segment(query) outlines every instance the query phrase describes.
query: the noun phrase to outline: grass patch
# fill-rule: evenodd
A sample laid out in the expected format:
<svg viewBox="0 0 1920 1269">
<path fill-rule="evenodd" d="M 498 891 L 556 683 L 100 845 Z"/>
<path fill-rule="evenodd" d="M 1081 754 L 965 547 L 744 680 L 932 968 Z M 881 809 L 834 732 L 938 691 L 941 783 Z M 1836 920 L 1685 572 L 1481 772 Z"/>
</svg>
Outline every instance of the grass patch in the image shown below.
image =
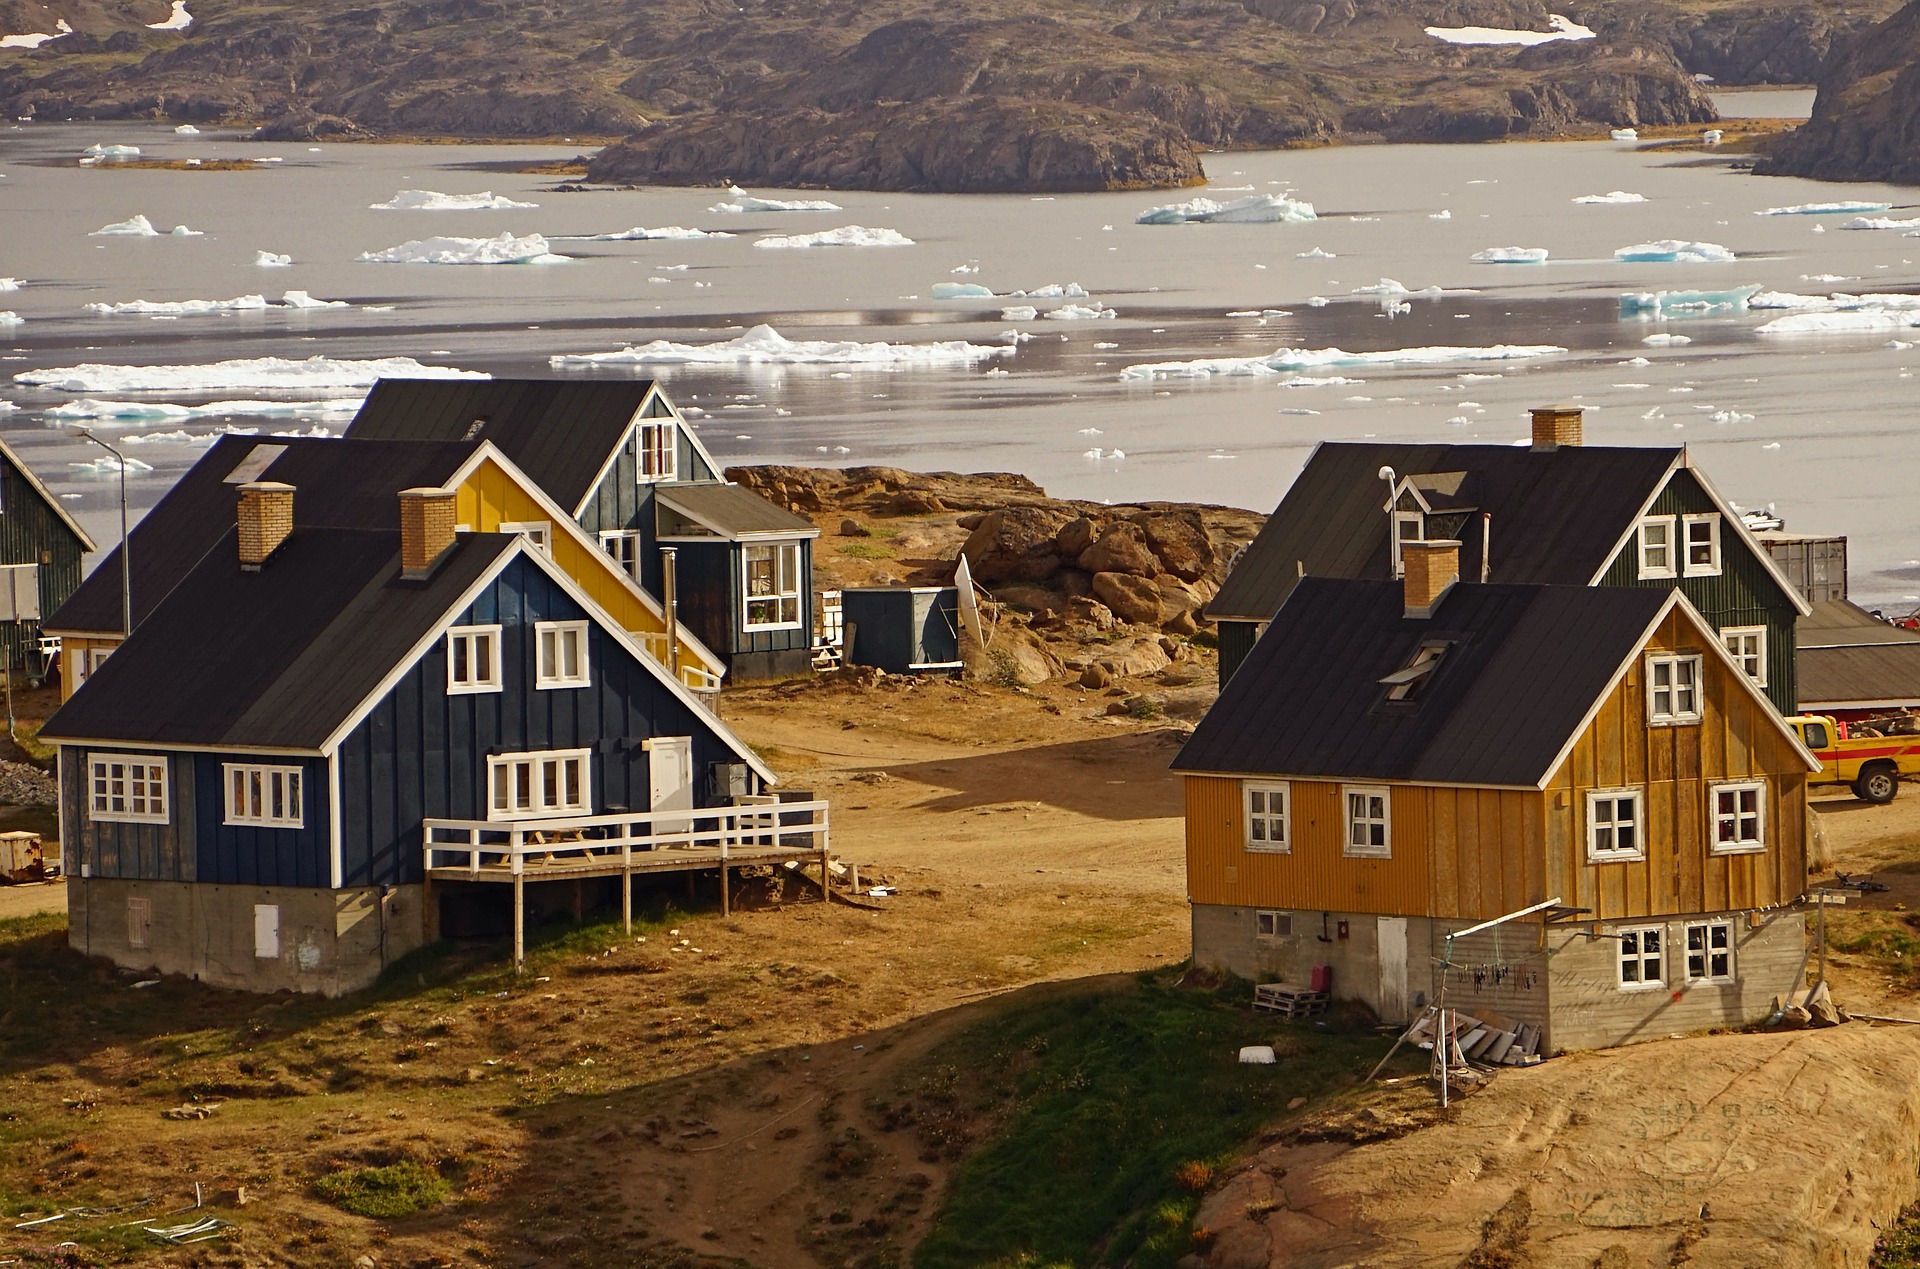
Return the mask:
<svg viewBox="0 0 1920 1269">
<path fill-rule="evenodd" d="M 892 548 L 884 544 L 867 541 L 854 541 L 836 545 L 835 550 L 839 554 L 855 558 L 874 560 L 894 559 L 896 554 Z"/>
<path fill-rule="evenodd" d="M 370 1218 L 389 1219 L 407 1216 L 436 1207 L 446 1200 L 451 1188 L 447 1181 L 414 1160 L 405 1160 L 391 1165 L 342 1169 L 322 1177 L 314 1183 L 315 1193 L 348 1213 Z"/>
<path fill-rule="evenodd" d="M 1124 1264 L 1136 1269 L 1164 1269 L 1198 1248 L 1192 1221 L 1200 1191 L 1223 1164 L 1294 1096 L 1313 1096 L 1346 1087 L 1386 1050 L 1388 1041 L 1372 1034 L 1330 1034 L 1256 1015 L 1246 1005 L 1243 985 L 1213 991 L 1179 988 L 1169 973 L 1142 975 L 1122 990 L 1050 994 L 962 1033 L 937 1050 L 922 1086 L 906 1091 L 919 1102 L 997 1118 L 997 1135 L 960 1166 L 946 1207 L 914 1258 L 915 1269 L 1038 1269 Z M 1269 1067 L 1238 1064 L 1240 1046 L 1273 1043 L 1282 1060 Z"/>
<path fill-rule="evenodd" d="M 1827 912 L 1827 940 L 1831 951 L 1863 957 L 1877 962 L 1890 974 L 1901 974 L 1909 984 L 1920 978 L 1920 913 L 1902 913 L 1878 910 L 1836 911 Z"/>
</svg>

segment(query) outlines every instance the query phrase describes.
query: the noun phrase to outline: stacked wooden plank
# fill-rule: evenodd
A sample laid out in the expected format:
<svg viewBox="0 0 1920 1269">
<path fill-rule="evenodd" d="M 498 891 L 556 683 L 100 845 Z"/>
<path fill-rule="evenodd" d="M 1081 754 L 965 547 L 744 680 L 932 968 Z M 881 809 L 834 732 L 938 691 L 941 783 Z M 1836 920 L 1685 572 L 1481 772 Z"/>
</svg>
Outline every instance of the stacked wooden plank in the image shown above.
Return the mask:
<svg viewBox="0 0 1920 1269">
<path fill-rule="evenodd" d="M 1535 1024 L 1512 1021 L 1492 1010 L 1481 1009 L 1474 1013 L 1454 1009 L 1455 1022 L 1453 1031 L 1459 1052 L 1467 1061 L 1487 1066 L 1510 1065 L 1531 1065 L 1543 1060 L 1540 1054 L 1541 1030 Z M 1409 1038 L 1423 1048 L 1432 1048 L 1438 1026 L 1438 1013 L 1431 1011 L 1409 1032 Z"/>
<path fill-rule="evenodd" d="M 1297 984 L 1272 983 L 1255 985 L 1253 1008 L 1277 1013 L 1286 1018 L 1303 1018 L 1323 1013 L 1327 1008 L 1329 997 L 1327 992 L 1314 990 Z"/>
</svg>

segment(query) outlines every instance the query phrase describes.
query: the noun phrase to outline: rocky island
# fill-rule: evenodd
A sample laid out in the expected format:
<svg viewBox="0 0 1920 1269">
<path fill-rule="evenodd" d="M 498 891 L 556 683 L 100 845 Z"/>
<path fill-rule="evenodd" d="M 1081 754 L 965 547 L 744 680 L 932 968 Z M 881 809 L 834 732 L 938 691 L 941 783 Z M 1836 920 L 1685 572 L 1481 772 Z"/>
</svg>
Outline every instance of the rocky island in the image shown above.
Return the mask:
<svg viewBox="0 0 1920 1269">
<path fill-rule="evenodd" d="M 1855 37 L 1835 54 L 1825 70 L 1810 122 L 1784 138 L 1755 169 L 1760 174 L 1799 176 L 1824 180 L 1920 183 L 1920 0 L 1915 0 L 1883 23 Z"/>
</svg>

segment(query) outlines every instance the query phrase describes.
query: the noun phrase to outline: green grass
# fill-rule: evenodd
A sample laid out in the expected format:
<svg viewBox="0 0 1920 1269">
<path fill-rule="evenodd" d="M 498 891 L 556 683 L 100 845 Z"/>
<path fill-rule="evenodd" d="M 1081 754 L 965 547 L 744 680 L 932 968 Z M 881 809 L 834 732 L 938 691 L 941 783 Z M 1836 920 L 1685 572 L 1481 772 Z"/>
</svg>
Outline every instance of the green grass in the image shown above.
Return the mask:
<svg viewBox="0 0 1920 1269">
<path fill-rule="evenodd" d="M 895 559 L 895 552 L 891 547 L 878 543 L 861 541 L 838 544 L 835 548 L 837 553 L 850 557 L 873 560 Z"/>
<path fill-rule="evenodd" d="M 1884 1232 L 1877 1241 L 1869 1259 L 1869 1269 L 1920 1269 L 1920 1203 L 1906 1208 L 1900 1215 L 1898 1222 Z"/>
<path fill-rule="evenodd" d="M 419 1163 L 410 1159 L 392 1165 L 343 1169 L 322 1177 L 313 1184 L 316 1194 L 347 1212 L 369 1218 L 392 1219 L 428 1210 L 444 1202 L 450 1192 L 449 1183 Z"/>
<path fill-rule="evenodd" d="M 1827 912 L 1827 935 L 1829 948 L 1837 952 L 1862 956 L 1880 962 L 1887 973 L 1900 975 L 1910 982 L 1920 978 L 1920 915 L 1873 910 L 1834 912 Z"/>
<path fill-rule="evenodd" d="M 1142 975 L 1124 990 L 1054 992 L 959 1035 L 933 1054 L 932 1073 L 911 1093 L 924 1105 L 944 1100 L 999 1119 L 997 1135 L 960 1165 L 946 1207 L 914 1258 L 915 1269 L 1048 1269 L 1110 1265 L 1165 1269 L 1196 1248 L 1191 1220 L 1207 1180 L 1295 1096 L 1314 1096 L 1347 1087 L 1384 1053 L 1389 1042 L 1374 1034 L 1329 1034 L 1253 1014 L 1241 984 L 1216 991 L 1178 988 L 1168 973 Z M 1239 1047 L 1273 1043 L 1282 1060 L 1271 1066 L 1240 1066 Z"/>
</svg>

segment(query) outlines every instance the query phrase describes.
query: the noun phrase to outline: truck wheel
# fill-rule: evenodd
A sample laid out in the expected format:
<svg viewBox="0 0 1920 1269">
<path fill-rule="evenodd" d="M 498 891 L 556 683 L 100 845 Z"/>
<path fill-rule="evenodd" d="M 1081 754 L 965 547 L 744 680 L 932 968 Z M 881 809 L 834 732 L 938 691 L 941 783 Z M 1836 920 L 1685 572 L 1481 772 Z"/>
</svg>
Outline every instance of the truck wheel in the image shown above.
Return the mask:
<svg viewBox="0 0 1920 1269">
<path fill-rule="evenodd" d="M 1857 797 L 1864 801 L 1875 804 L 1887 804 L 1894 800 L 1899 784 L 1897 771 L 1891 764 L 1874 764 L 1863 770 L 1854 783 L 1853 788 Z"/>
</svg>

